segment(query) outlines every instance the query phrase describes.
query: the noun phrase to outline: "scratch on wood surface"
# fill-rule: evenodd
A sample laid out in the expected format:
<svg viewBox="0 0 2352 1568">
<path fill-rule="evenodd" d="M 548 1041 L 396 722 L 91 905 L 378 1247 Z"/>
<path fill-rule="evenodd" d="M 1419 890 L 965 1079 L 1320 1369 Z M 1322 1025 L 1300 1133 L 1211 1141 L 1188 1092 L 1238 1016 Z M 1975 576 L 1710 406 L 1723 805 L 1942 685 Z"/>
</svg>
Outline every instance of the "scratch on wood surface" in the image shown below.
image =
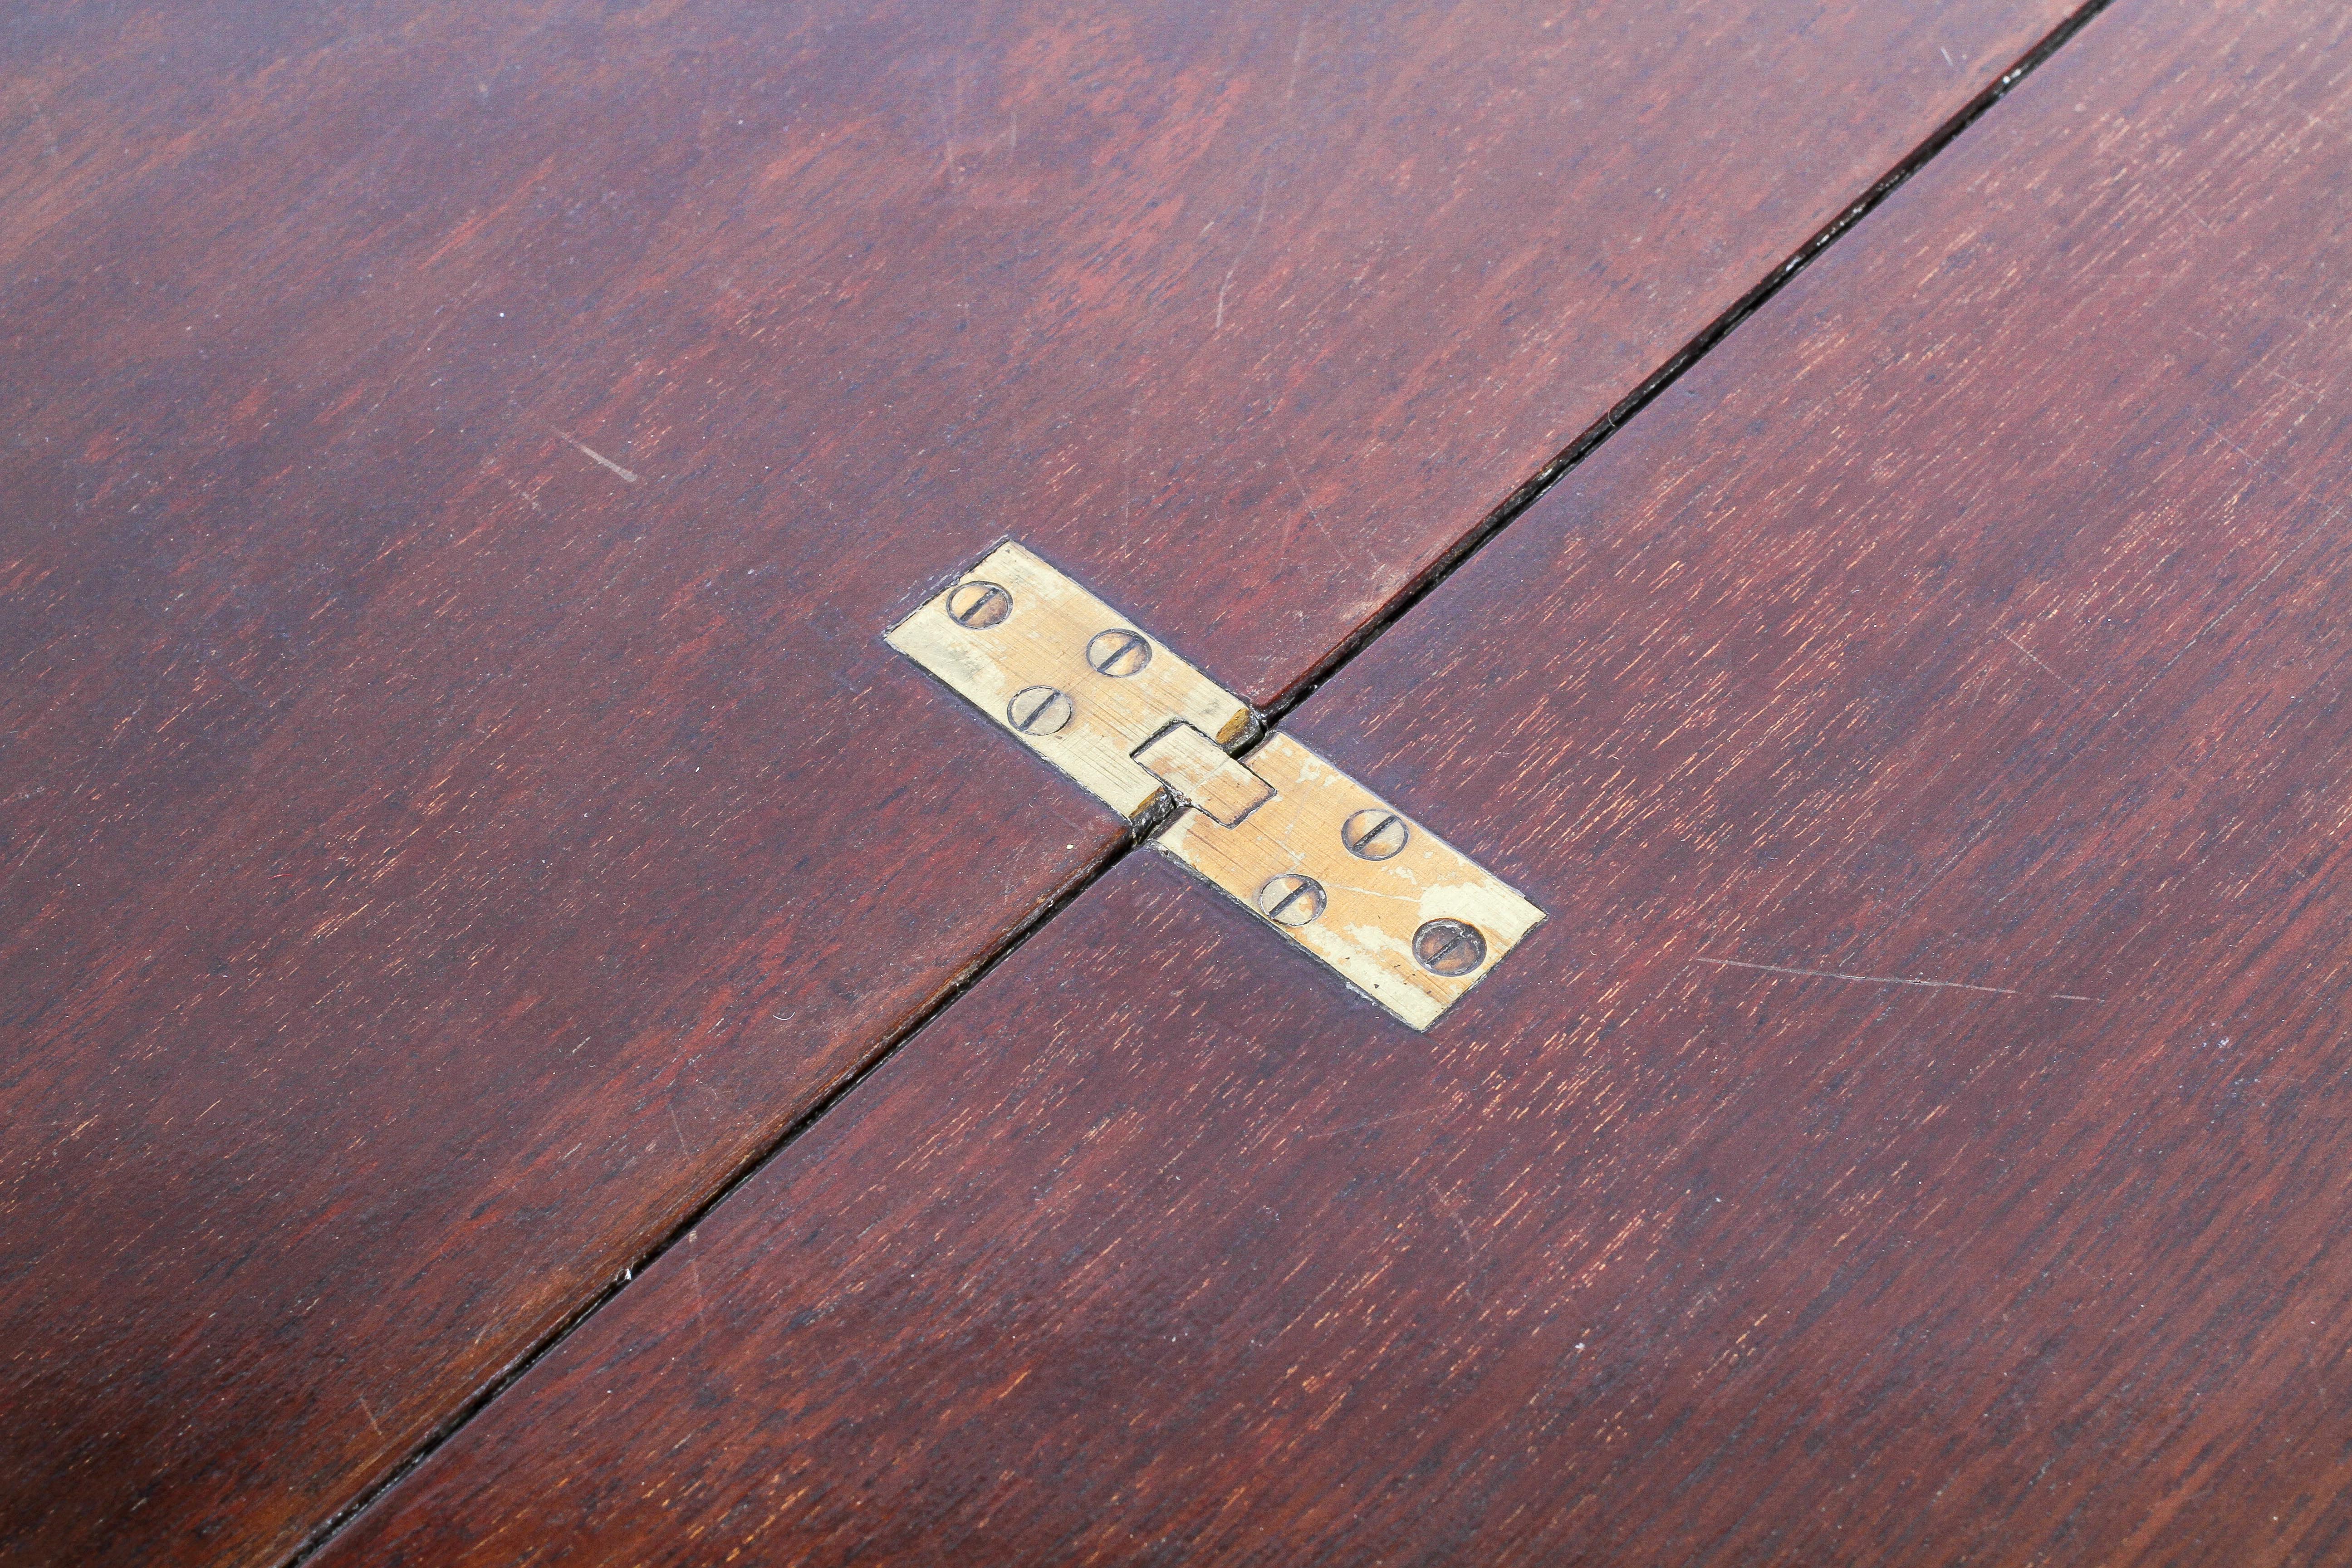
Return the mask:
<svg viewBox="0 0 2352 1568">
<path fill-rule="evenodd" d="M 1995 626 L 1995 634 L 2033 665 L 2079 700 L 2085 696 L 2080 689 L 2041 659 L 2023 645 L 2005 632 Z"/>
<path fill-rule="evenodd" d="M 1217 296 L 1213 331 L 1221 329 L 1224 320 L 1226 299 L 1235 274 L 1253 247 L 1262 224 L 1266 204 L 1270 195 L 1272 163 L 1269 157 L 1265 170 L 1260 200 L 1251 229 L 1223 279 Z"/>
<path fill-rule="evenodd" d="M 959 181 L 954 147 L 953 121 L 947 105 L 946 97 L 940 90 L 935 77 L 932 85 L 935 109 L 938 114 L 942 135 L 944 173 L 947 184 L 952 189 Z M 961 81 L 959 74 L 957 83 L 960 90 Z"/>
<path fill-rule="evenodd" d="M 1901 977 L 1877 976 L 1839 972 L 1816 971 L 1697 956 L 1692 962 L 1795 977 L 1822 978 L 1879 984 L 1961 990 L 2011 996 L 2029 994 L 2021 991 L 1962 983 Z M 2077 994 L 2045 994 L 2042 999 L 2071 1002 L 2104 1003 L 2106 998 Z"/>
<path fill-rule="evenodd" d="M 1337 543 L 1315 507 L 1284 441 L 1277 434 L 1276 442 L 1286 468 L 1299 494 L 1307 517 L 1323 535 L 1328 544 Z M 1286 516 L 1275 556 L 1276 570 L 1279 571 L 1286 563 L 1288 550 L 1295 535 L 1297 519 L 1295 514 Z"/>
<path fill-rule="evenodd" d="M 1263 174 L 1260 198 L 1250 230 L 1223 278 L 1217 295 L 1213 331 L 1223 329 L 1228 292 L 1240 267 L 1253 247 L 1262 226 L 1270 193 L 1274 156 L 1269 150 Z M 1293 124 L 1296 89 L 1302 61 L 1308 21 L 1302 17 L 1295 46 L 1292 65 L 1285 93 L 1282 139 L 1286 141 Z"/>
<path fill-rule="evenodd" d="M 2312 396 L 2324 399 L 2327 395 L 2320 389 L 2306 384 L 2273 369 L 2264 363 L 2262 354 L 2252 354 L 2246 359 L 2247 365 L 2298 391 Z M 2220 339 L 2184 325 L 2181 329 L 2190 336 L 2227 351 L 2232 346 Z"/>
<path fill-rule="evenodd" d="M 2195 210 L 2185 195 L 2175 192 L 2158 192 L 2171 201 L 2177 211 L 2187 216 L 2208 235 L 2218 237 L 2222 232 Z"/>
<path fill-rule="evenodd" d="M 1453 1224 L 1469 1250 L 1474 1266 L 1484 1258 L 1488 1238 L 1483 1231 L 1473 1229 L 1455 1195 L 1436 1190 L 1433 1186 L 1428 1189 L 1433 1201 Z"/>
<path fill-rule="evenodd" d="M 690 1228 L 687 1235 L 688 1272 L 695 1300 L 695 1311 L 698 1340 L 707 1339 L 707 1300 L 698 1264 L 698 1232 Z"/>
<path fill-rule="evenodd" d="M 1416 1110 L 1402 1112 L 1353 1124 L 1349 1126 L 1307 1134 L 1310 1138 L 1332 1137 L 1362 1131 L 1401 1121 L 1423 1118 L 1452 1108 L 1448 1106 L 1433 1106 Z"/>
<path fill-rule="evenodd" d="M 578 451 L 628 483 L 634 484 L 639 481 L 639 475 L 597 452 L 559 427 L 550 426 L 551 429 L 562 440 Z"/>
<path fill-rule="evenodd" d="M 2089 695 L 2062 676 L 2015 638 L 1996 626 L 1995 634 L 2035 667 L 2059 684 L 2078 700 L 2089 701 Z M 2298 883 L 2307 880 L 2307 877 L 2289 864 L 2275 849 L 2265 844 L 2259 846 L 2267 863 Z M 2178 781 L 2193 789 L 2197 787 L 2197 780 L 2168 757 L 2157 756 L 2153 759 Z M 2108 717 L 2117 721 L 2136 695 Z M 2233 819 L 2232 829 L 2243 819 Z"/>
<path fill-rule="evenodd" d="M 355 1395 L 357 1402 L 369 1422 L 379 1436 L 388 1436 L 378 1422 L 363 1395 Z"/>
<path fill-rule="evenodd" d="M 488 467 L 536 513 L 544 513 L 532 490 L 525 488 L 508 476 L 493 457 L 485 458 Z"/>
<path fill-rule="evenodd" d="M 1818 971 L 1709 958 L 1699 955 L 1692 962 L 1795 977 L 1822 978 L 1880 984 L 1955 989 L 2006 995 L 2022 994 L 2020 991 L 1969 984 L 1900 977 L 1877 976 L 1839 972 Z"/>
<path fill-rule="evenodd" d="M 1311 498 L 1298 472 L 1285 442 L 1277 436 L 1276 443 L 1286 466 L 1309 518 L 1328 541 L 1336 542 L 1312 503 Z"/>
</svg>

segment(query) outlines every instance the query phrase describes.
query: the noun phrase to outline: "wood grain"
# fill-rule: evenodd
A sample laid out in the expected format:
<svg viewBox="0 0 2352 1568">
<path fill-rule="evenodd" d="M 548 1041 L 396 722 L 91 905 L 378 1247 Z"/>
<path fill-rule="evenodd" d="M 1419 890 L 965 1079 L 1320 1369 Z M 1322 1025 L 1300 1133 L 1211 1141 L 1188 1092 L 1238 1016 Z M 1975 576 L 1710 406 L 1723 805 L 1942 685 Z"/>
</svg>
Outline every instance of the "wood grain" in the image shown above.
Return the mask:
<svg viewBox="0 0 2352 1568">
<path fill-rule="evenodd" d="M 2343 526 L 2352 304 L 2352 17 L 2320 0 L 2123 0 L 1297 714 L 1290 727 L 1529 892 L 1553 917 L 1427 1037 L 1411 1035 L 1150 855 L 1130 856 L 352 1529 L 323 1563 L 2322 1563 L 2352 1552 L 2352 890 L 2347 885 L 2352 533 Z"/>
<path fill-rule="evenodd" d="M 254 0 L 143 9 L 27 4 L 0 23 L 0 1556 L 36 1563 L 251 1563 L 279 1557 L 383 1474 L 1121 837 L 1118 823 L 970 718 L 878 639 L 943 574 L 1016 531 L 1248 697 L 1285 691 L 1495 503 L 2001 70 L 2060 14 L 2055 0 L 1661 5 L 1079 4 L 317 4 Z"/>
</svg>

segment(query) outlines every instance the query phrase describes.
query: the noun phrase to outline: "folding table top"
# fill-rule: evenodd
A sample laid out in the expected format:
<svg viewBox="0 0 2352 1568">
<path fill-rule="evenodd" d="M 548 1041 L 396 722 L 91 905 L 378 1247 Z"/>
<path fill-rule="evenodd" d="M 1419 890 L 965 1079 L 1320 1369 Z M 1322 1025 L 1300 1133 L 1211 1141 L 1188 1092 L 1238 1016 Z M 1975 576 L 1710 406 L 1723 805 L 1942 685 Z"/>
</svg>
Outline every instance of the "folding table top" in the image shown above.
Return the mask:
<svg viewBox="0 0 2352 1568">
<path fill-rule="evenodd" d="M 10 721 L 0 756 L 2 1159 L 0 1550 L 33 1562 L 2314 1561 L 2341 1534 L 2343 1086 L 2338 510 L 2349 22 L 2323 5 L 2025 5 L 1525 8 L 1424 6 L 291 8 L 27 17 L 9 73 L 0 626 Z M 1009 539 L 1144 642 L 1083 655 L 1124 694 L 1194 672 L 1200 706 L 1144 760 L 1198 810 L 1115 796 L 1054 762 L 1050 697 L 993 712 L 898 635 Z M 1365 938 L 1444 1005 L 1424 1018 L 1317 942 L 1441 846 L 1543 917 L 1480 939 Z M 1318 832 L 1297 752 L 1378 807 L 1264 899 L 1218 879 L 1202 813 L 1258 818 L 1265 854 Z"/>
</svg>

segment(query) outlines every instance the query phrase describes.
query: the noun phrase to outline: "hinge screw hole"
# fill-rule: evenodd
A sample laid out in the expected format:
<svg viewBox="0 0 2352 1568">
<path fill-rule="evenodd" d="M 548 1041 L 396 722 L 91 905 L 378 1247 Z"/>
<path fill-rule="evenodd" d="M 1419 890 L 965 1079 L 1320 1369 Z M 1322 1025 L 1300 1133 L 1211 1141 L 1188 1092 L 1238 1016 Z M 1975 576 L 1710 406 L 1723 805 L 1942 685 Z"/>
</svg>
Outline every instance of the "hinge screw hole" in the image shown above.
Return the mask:
<svg viewBox="0 0 2352 1568">
<path fill-rule="evenodd" d="M 1088 664 L 1100 674 L 1115 678 L 1125 678 L 1139 673 L 1150 663 L 1153 652 L 1151 645 L 1143 636 L 1130 629 L 1114 628 L 1097 634 L 1087 645 L 1087 657 Z"/>
<path fill-rule="evenodd" d="M 996 584 L 973 579 L 959 584 L 948 595 L 945 606 L 950 618 L 970 629 L 985 629 L 1002 624 L 1012 612 L 1013 601 L 1010 592 Z"/>
<path fill-rule="evenodd" d="M 1410 837 L 1410 827 L 1399 816 L 1383 808 L 1375 807 L 1360 810 L 1346 817 L 1341 829 L 1342 843 L 1349 852 L 1360 858 L 1378 861 L 1391 858 L 1405 847 Z"/>
<path fill-rule="evenodd" d="M 1276 923 L 1289 927 L 1304 926 L 1320 916 L 1327 903 L 1324 888 L 1313 879 L 1294 873 L 1274 877 L 1262 886 L 1257 900 L 1261 911 Z"/>
<path fill-rule="evenodd" d="M 1415 960 L 1427 971 L 1444 977 L 1458 977 L 1475 971 L 1486 961 L 1486 942 L 1475 927 L 1456 919 L 1444 918 L 1423 923 L 1416 931 L 1412 945 Z"/>
<path fill-rule="evenodd" d="M 1042 735 L 1056 732 L 1068 724 L 1074 713 L 1074 706 L 1069 697 L 1056 689 L 1042 685 L 1026 688 L 1016 693 L 1006 707 L 1007 721 L 1013 728 L 1024 734 Z"/>
</svg>

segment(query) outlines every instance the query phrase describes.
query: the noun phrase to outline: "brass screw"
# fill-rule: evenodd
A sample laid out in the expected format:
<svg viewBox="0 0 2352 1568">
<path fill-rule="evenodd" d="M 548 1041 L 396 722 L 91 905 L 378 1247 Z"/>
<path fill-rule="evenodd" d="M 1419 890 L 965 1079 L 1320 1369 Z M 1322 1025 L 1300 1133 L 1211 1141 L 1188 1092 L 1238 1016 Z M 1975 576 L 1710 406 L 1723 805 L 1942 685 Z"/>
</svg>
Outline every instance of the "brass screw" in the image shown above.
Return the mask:
<svg viewBox="0 0 2352 1568">
<path fill-rule="evenodd" d="M 1005 620 L 1013 609 L 1013 597 L 1007 590 L 994 584 L 978 580 L 971 580 L 959 584 L 950 592 L 946 603 L 947 614 L 960 625 L 975 629 L 992 627 Z"/>
<path fill-rule="evenodd" d="M 1261 911 L 1273 921 L 1289 927 L 1300 927 L 1317 919 L 1326 907 L 1326 895 L 1322 886 L 1311 878 L 1293 873 L 1275 877 L 1263 885 L 1256 899 Z"/>
<path fill-rule="evenodd" d="M 1344 820 L 1341 829 L 1342 844 L 1351 855 L 1370 860 L 1381 860 L 1393 857 L 1404 847 L 1410 837 L 1410 830 L 1404 820 L 1381 806 L 1358 810 Z"/>
<path fill-rule="evenodd" d="M 1015 730 L 1025 734 L 1041 735 L 1057 732 L 1069 722 L 1074 713 L 1073 702 L 1065 693 L 1054 688 L 1040 685 L 1024 689 L 1014 695 L 1006 710 L 1007 720 Z"/>
<path fill-rule="evenodd" d="M 1131 629 L 1115 628 L 1098 634 L 1089 641 L 1087 649 L 1087 663 L 1098 672 L 1113 678 L 1129 677 L 1142 671 L 1150 662 L 1154 651 L 1147 638 Z"/>
<path fill-rule="evenodd" d="M 1412 945 L 1415 960 L 1425 969 L 1443 977 L 1457 977 L 1473 972 L 1485 962 L 1486 951 L 1485 937 L 1473 926 L 1456 919 L 1442 918 L 1423 923 L 1415 933 Z"/>
</svg>

